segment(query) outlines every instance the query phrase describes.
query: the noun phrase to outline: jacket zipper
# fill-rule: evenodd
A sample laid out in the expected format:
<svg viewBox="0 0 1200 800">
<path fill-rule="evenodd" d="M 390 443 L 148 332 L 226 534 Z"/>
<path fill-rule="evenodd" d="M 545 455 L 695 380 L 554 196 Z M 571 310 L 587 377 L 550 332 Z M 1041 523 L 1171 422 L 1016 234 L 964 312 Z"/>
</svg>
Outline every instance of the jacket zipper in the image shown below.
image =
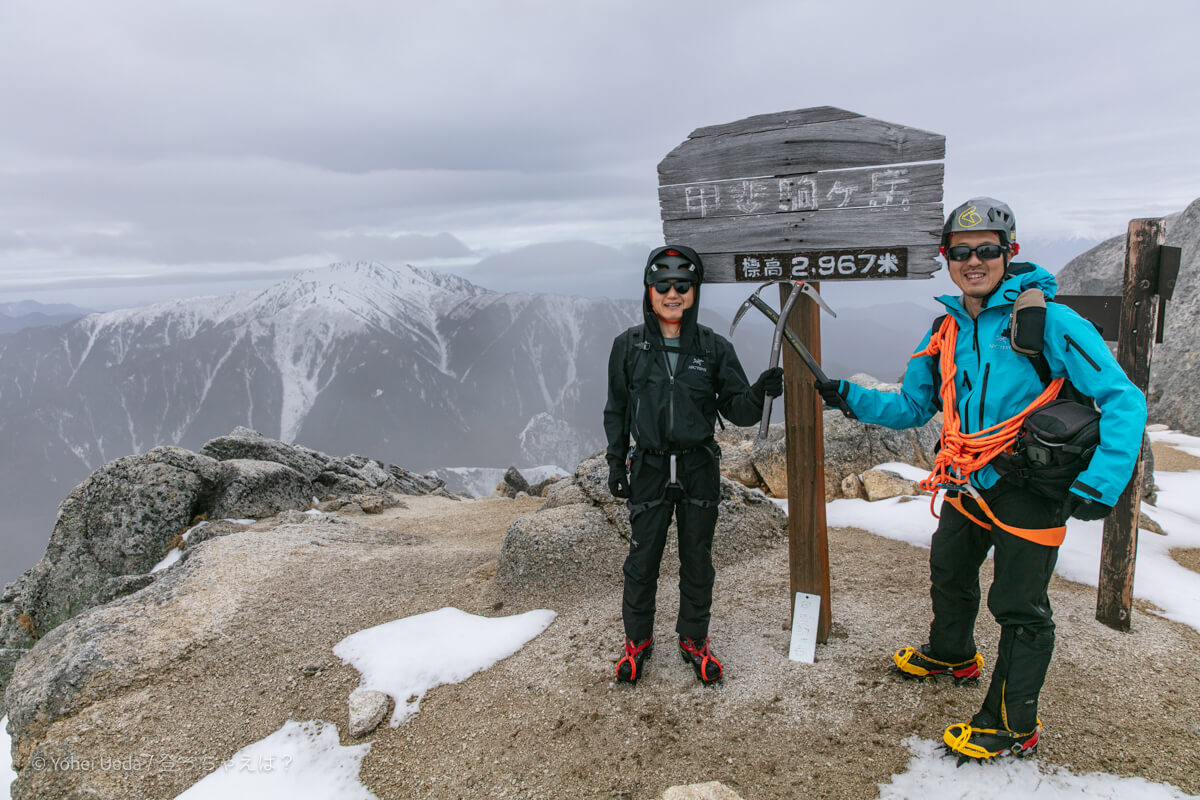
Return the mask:
<svg viewBox="0 0 1200 800">
<path fill-rule="evenodd" d="M 981 391 L 979 403 L 979 423 L 982 427 L 985 417 L 985 403 L 988 380 L 990 369 L 990 363 L 985 366 L 981 387 Z"/>
<path fill-rule="evenodd" d="M 1100 367 L 1085 351 L 1080 345 L 1067 334 L 1063 334 L 1066 344 L 1066 348 L 1068 351 L 1073 347 L 1080 355 L 1085 360 L 1097 371 L 1101 371 Z"/>
<path fill-rule="evenodd" d="M 972 320 L 972 328 L 973 348 L 976 354 L 977 360 L 977 366 L 982 366 L 982 360 L 978 337 L 978 325 L 976 320 Z"/>
<path fill-rule="evenodd" d="M 669 381 L 668 431 L 667 442 L 672 441 L 674 432 L 674 421 L 675 379 L 674 372 L 671 368 L 669 354 L 664 351 L 664 358 L 666 362 Z"/>
<path fill-rule="evenodd" d="M 960 411 L 962 418 L 963 430 L 969 430 L 969 404 L 964 400 L 959 404 L 956 397 L 956 403 L 962 407 Z M 969 375 L 964 371 L 962 378 L 963 384 L 963 397 L 967 398 L 971 393 L 972 386 L 970 380 Z"/>
</svg>

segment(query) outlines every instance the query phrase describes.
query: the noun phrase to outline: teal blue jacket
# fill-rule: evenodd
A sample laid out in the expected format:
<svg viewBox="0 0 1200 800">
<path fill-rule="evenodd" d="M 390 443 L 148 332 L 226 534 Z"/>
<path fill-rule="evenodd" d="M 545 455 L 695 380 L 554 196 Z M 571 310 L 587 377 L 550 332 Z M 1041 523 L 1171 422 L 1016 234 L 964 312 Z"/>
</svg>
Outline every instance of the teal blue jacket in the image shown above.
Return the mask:
<svg viewBox="0 0 1200 800">
<path fill-rule="evenodd" d="M 1079 391 L 1095 399 L 1100 412 L 1101 442 L 1090 463 L 1070 489 L 1079 496 L 1114 506 L 1129 480 L 1139 454 L 1146 421 L 1145 395 L 1127 378 L 1094 326 L 1065 305 L 1047 302 L 1043 352 L 1053 377 L 1066 376 Z M 1057 285 L 1051 273 L 1031 263 L 1011 264 L 1008 276 L 988 299 L 976 319 L 971 319 L 958 297 L 944 296 L 937 298 L 957 321 L 955 396 L 964 434 L 976 432 L 1012 417 L 1029 405 L 1045 389 L 1030 359 L 1012 350 L 1008 334 L 1012 304 L 1020 292 L 1028 288 L 1040 288 L 1049 301 L 1057 293 Z M 936 356 L 918 356 L 909 361 L 900 394 L 865 389 L 845 381 L 846 400 L 861 421 L 897 429 L 922 426 L 938 411 L 940 379 Z M 990 464 L 975 472 L 970 481 L 979 488 L 990 488 L 1000 477 Z M 915 352 L 925 350 L 933 333 L 928 330 Z"/>
</svg>

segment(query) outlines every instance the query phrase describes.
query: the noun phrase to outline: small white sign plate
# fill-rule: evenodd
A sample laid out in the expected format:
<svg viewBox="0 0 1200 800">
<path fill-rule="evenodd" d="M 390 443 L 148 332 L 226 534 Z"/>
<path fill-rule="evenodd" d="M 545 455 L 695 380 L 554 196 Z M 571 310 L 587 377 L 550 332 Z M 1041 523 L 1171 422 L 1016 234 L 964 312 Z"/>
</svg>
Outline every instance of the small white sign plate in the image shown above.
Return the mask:
<svg viewBox="0 0 1200 800">
<path fill-rule="evenodd" d="M 792 626 L 792 631 L 789 655 L 789 660 L 814 663 L 816 641 L 821 603 L 821 596 L 797 592 L 795 598 L 795 605 Z"/>
</svg>

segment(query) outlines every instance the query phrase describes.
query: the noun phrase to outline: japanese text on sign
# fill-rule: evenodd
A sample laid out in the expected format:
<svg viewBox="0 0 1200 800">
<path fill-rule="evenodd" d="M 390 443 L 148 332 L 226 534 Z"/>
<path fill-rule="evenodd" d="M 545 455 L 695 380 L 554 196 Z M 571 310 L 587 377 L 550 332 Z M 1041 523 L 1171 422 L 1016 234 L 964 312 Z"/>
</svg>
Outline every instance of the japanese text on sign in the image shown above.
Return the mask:
<svg viewBox="0 0 1200 800">
<path fill-rule="evenodd" d="M 907 276 L 907 247 L 886 248 L 831 250 L 779 253 L 738 254 L 734 256 L 735 275 L 737 281 L 796 280 L 837 280 L 903 278 Z"/>
<path fill-rule="evenodd" d="M 684 188 L 684 216 L 695 217 L 732 213 L 748 215 L 778 212 L 814 211 L 824 208 L 866 207 L 874 209 L 908 209 L 911 197 L 909 171 L 905 168 L 889 168 L 866 172 L 861 170 L 830 175 L 820 174 L 696 184 Z"/>
</svg>

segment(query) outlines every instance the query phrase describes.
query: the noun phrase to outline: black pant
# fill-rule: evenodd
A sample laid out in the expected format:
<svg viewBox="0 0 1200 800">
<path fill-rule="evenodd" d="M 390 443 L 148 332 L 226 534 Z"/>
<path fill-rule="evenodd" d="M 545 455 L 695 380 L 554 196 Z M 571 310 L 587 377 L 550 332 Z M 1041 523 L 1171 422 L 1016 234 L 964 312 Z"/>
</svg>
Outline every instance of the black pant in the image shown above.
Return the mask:
<svg viewBox="0 0 1200 800">
<path fill-rule="evenodd" d="M 670 476 L 670 455 L 635 452 L 631 468 L 630 484 L 632 496 L 629 503 L 632 533 L 629 553 L 624 564 L 624 587 L 622 613 L 626 636 L 637 643 L 652 636 L 656 606 L 655 602 L 660 565 L 672 516 L 677 522 L 680 563 L 680 606 L 676 629 L 680 635 L 700 640 L 707 636 L 715 575 L 711 552 L 720 496 L 719 451 L 713 443 L 675 456 L 677 486 L 668 487 Z"/>
<path fill-rule="evenodd" d="M 1037 544 L 992 526 L 990 530 L 975 524 L 947 502 L 932 541 L 930 559 L 933 617 L 929 638 L 932 654 L 943 661 L 960 662 L 972 658 L 976 651 L 974 628 L 980 601 L 979 570 L 990 548 L 994 548 L 994 579 L 988 594 L 988 608 L 1002 629 L 990 686 L 975 724 L 982 726 L 998 725 L 1020 732 L 1032 731 L 1036 725 L 1039 696 L 1051 658 L 1056 633 L 1047 589 L 1058 556 L 1058 548 Z M 1055 527 L 1061 523 L 1061 506 L 1003 480 L 982 494 L 997 518 L 1014 527 L 1031 528 Z M 962 494 L 965 509 L 981 521 L 988 519 L 969 496 Z"/>
</svg>

